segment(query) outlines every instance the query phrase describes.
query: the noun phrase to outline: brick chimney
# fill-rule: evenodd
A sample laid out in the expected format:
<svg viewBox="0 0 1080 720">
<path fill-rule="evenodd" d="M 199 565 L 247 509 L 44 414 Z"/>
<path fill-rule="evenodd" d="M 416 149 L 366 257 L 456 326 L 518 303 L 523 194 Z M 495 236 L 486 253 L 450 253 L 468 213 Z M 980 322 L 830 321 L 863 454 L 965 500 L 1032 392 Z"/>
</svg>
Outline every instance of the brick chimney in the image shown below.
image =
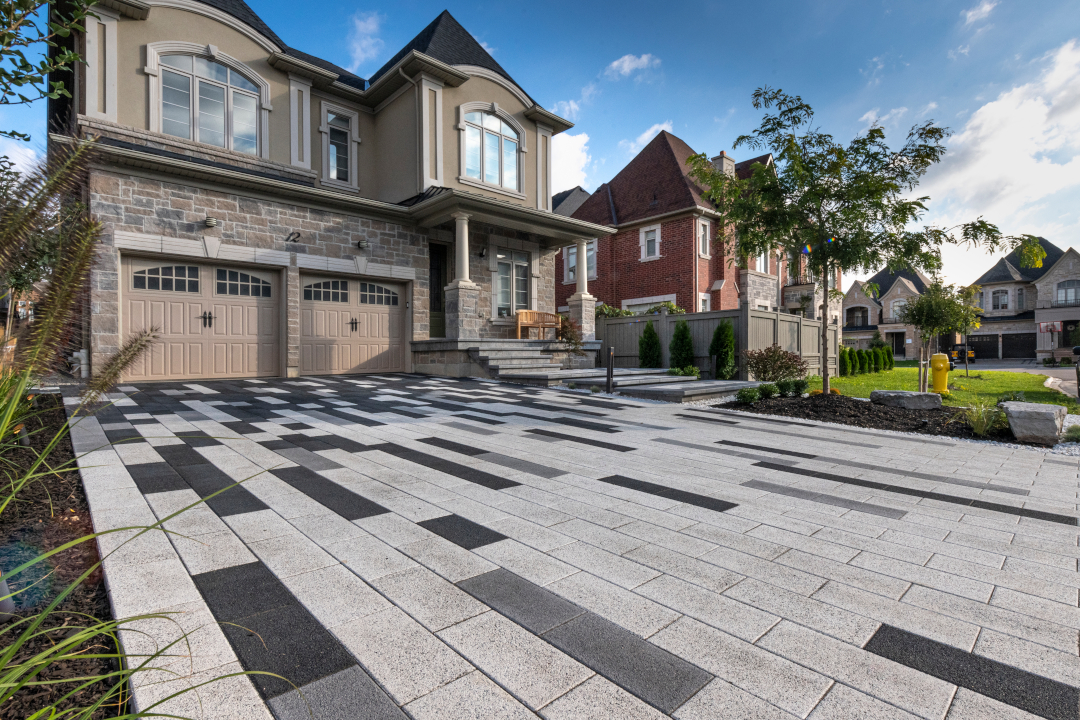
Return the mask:
<svg viewBox="0 0 1080 720">
<path fill-rule="evenodd" d="M 734 159 L 727 155 L 725 151 L 721 151 L 719 155 L 711 159 L 713 166 L 719 171 L 729 175 L 734 175 L 735 169 L 735 163 Z"/>
</svg>

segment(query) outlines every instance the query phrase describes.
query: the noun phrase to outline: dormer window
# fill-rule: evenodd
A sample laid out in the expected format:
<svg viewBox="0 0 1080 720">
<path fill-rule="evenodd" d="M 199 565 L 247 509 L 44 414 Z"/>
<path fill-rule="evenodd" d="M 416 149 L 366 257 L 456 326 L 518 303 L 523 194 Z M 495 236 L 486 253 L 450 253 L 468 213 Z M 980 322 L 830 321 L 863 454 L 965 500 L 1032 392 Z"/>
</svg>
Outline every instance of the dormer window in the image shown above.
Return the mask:
<svg viewBox="0 0 1080 720">
<path fill-rule="evenodd" d="M 161 131 L 165 134 L 254 155 L 258 153 L 259 88 L 250 80 L 224 65 L 203 57 L 188 55 L 164 55 L 160 57 L 161 71 Z"/>
<path fill-rule="evenodd" d="M 490 185 L 495 185 L 518 193 L 520 187 L 518 154 L 520 146 L 520 133 L 493 112 L 471 111 L 464 114 L 465 176 Z"/>
</svg>

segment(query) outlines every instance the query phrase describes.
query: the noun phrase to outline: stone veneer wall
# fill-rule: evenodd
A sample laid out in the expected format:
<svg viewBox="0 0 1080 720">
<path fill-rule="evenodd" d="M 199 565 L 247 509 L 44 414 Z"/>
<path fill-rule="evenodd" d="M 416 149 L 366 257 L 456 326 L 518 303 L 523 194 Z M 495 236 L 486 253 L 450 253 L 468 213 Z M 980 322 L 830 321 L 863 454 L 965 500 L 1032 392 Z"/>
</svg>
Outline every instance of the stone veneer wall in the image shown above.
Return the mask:
<svg viewBox="0 0 1080 720">
<path fill-rule="evenodd" d="M 252 198 L 236 193 L 216 191 L 179 183 L 150 179 L 116 170 L 92 170 L 87 184 L 92 215 L 104 225 L 103 239 L 91 275 L 90 308 L 92 368 L 117 349 L 120 343 L 119 310 L 119 253 L 113 246 L 113 232 L 121 231 L 196 240 L 211 236 L 226 244 L 346 259 L 358 254 L 375 262 L 413 268 L 416 274 L 411 305 L 413 339 L 426 339 L 429 331 L 428 234 L 437 232 L 294 204 Z M 287 274 L 287 306 L 288 317 L 287 360 L 289 368 L 299 365 L 299 273 L 294 256 Z M 300 242 L 286 244 L 285 237 L 294 231 L 300 233 Z M 207 216 L 218 218 L 218 227 L 208 228 L 202 223 Z M 363 237 L 368 240 L 367 250 L 357 250 L 356 242 Z"/>
<path fill-rule="evenodd" d="M 742 296 L 750 309 L 757 309 L 757 305 L 766 305 L 771 311 L 777 304 L 777 276 L 767 275 L 753 271 L 745 270 L 741 272 Z"/>
</svg>

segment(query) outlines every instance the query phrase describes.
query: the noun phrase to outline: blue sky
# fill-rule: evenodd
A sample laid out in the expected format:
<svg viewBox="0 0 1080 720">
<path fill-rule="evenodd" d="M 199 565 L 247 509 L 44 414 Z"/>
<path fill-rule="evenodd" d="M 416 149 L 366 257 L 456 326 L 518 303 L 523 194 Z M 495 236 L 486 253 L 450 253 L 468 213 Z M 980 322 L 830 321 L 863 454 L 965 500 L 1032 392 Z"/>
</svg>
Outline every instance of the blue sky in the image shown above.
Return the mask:
<svg viewBox="0 0 1080 720">
<path fill-rule="evenodd" d="M 846 141 L 876 119 L 898 143 L 913 123 L 931 118 L 955 131 L 946 161 L 927 178 L 922 191 L 932 197 L 930 222 L 947 225 L 983 215 L 1007 232 L 1042 234 L 1060 246 L 1080 245 L 1080 10 L 1077 0 L 853 1 L 805 2 L 657 2 L 437 3 L 416 0 L 360 4 L 329 0 L 310 0 L 299 17 L 296 4 L 275 0 L 249 0 L 253 8 L 286 42 L 368 76 L 445 8 L 485 46 L 531 96 L 577 123 L 556 143 L 556 189 L 580 184 L 591 190 L 614 175 L 659 128 L 669 129 L 696 150 L 714 155 L 730 148 L 735 137 L 756 127 L 761 115 L 749 104 L 752 91 L 763 83 L 802 95 L 815 108 L 820 127 Z M 946 256 L 946 278 L 960 283 L 974 280 L 991 262 L 978 251 L 951 250 Z M 3 111 L 4 125 L 33 133 L 32 151 L 43 145 L 44 105 Z"/>
</svg>

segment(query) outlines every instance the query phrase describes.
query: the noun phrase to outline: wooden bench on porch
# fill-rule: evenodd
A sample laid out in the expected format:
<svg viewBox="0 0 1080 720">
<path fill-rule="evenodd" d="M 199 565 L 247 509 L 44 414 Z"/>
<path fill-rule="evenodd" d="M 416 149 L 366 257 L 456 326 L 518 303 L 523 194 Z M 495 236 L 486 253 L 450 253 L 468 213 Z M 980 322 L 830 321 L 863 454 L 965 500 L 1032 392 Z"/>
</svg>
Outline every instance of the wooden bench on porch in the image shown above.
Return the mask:
<svg viewBox="0 0 1080 720">
<path fill-rule="evenodd" d="M 543 339 L 543 331 L 547 328 L 555 329 L 555 339 L 559 338 L 561 323 L 561 318 L 558 314 L 531 310 L 519 310 L 516 315 L 517 325 L 517 339 L 522 339 L 522 331 L 524 327 L 527 340 L 530 334 L 529 329 L 534 327 L 538 329 L 538 339 Z"/>
</svg>

